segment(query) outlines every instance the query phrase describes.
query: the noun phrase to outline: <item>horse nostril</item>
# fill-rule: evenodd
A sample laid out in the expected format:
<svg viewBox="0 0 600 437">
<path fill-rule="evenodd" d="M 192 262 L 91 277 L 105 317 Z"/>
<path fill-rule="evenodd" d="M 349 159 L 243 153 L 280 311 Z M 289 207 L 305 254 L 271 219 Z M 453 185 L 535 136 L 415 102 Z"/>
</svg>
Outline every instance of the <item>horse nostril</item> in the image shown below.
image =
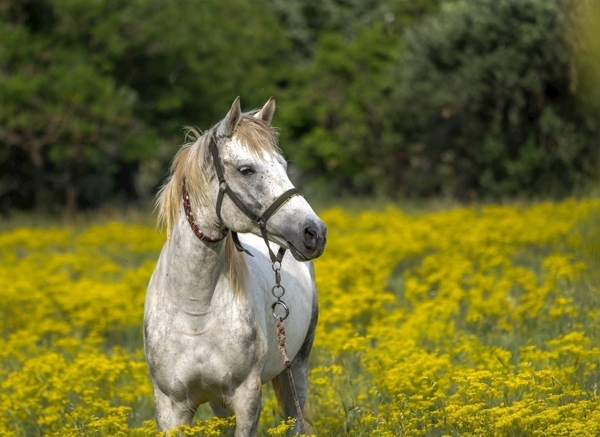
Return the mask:
<svg viewBox="0 0 600 437">
<path fill-rule="evenodd" d="M 318 235 L 318 231 L 314 228 L 310 227 L 306 227 L 304 230 L 304 244 L 307 249 L 313 250 L 315 249 L 317 245 Z"/>
</svg>

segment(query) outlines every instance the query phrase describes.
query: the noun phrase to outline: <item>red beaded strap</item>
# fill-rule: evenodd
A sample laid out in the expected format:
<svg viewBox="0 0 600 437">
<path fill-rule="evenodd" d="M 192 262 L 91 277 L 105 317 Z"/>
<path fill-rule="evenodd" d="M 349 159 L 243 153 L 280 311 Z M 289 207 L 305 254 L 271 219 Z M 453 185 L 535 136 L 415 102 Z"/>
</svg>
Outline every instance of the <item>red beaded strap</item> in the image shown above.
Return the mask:
<svg viewBox="0 0 600 437">
<path fill-rule="evenodd" d="M 195 235 L 201 240 L 207 242 L 215 243 L 221 241 L 227 236 L 229 229 L 226 228 L 222 234 L 218 238 L 213 238 L 209 237 L 202 232 L 200 230 L 198 226 L 195 222 L 194 216 L 193 216 L 189 200 L 189 196 L 186 189 L 185 180 L 183 182 L 182 194 L 184 210 L 188 221 Z"/>
</svg>

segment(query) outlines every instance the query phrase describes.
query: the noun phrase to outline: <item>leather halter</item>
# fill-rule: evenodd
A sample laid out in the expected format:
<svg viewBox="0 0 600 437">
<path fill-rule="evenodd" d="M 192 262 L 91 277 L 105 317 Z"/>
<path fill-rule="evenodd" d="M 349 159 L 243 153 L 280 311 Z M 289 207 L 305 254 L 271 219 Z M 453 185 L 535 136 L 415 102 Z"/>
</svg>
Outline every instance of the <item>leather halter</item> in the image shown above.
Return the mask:
<svg viewBox="0 0 600 437">
<path fill-rule="evenodd" d="M 214 243 L 218 242 L 222 240 L 228 235 L 229 229 L 225 228 L 224 230 L 218 237 L 214 238 L 209 237 L 202 232 L 200 230 L 196 222 L 192 212 L 189 200 L 189 196 L 186 189 L 185 179 L 184 178 L 182 189 L 183 204 L 186 217 L 194 233 L 200 240 L 208 242 Z"/>
<path fill-rule="evenodd" d="M 293 197 L 302 193 L 296 188 L 289 189 L 279 196 L 265 211 L 262 215 L 258 216 L 248 207 L 241 200 L 229 186 L 225 180 L 223 168 L 220 161 L 217 147 L 214 135 L 211 135 L 209 146 L 219 183 L 219 191 L 216 204 L 216 213 L 218 218 L 222 221 L 221 214 L 221 208 L 224 196 L 227 195 L 232 201 L 245 215 L 258 224 L 263 238 L 268 249 L 270 258 L 273 263 L 277 262 L 281 263 L 286 250 L 281 246 L 276 256 L 270 247 L 266 225 L 269 218 L 273 215 L 288 201 Z M 204 241 L 213 242 L 217 242 L 225 238 L 229 230 L 225 229 L 224 233 L 216 239 L 210 239 L 200 232 L 194 222 L 189 203 L 185 189 L 185 180 L 183 187 L 184 195 L 184 206 L 188 220 L 193 230 L 197 237 Z M 231 231 L 233 242 L 238 251 L 247 253 L 248 255 L 253 256 L 250 252 L 241 245 L 237 232 Z M 186 208 L 186 200 L 188 204 Z"/>
</svg>

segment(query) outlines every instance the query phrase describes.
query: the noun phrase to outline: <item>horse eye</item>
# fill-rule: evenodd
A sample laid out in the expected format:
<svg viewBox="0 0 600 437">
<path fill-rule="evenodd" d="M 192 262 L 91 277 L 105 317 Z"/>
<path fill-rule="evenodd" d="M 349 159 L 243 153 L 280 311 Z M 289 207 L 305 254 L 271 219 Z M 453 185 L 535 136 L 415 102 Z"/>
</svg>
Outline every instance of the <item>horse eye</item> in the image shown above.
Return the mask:
<svg viewBox="0 0 600 437">
<path fill-rule="evenodd" d="M 249 166 L 245 165 L 238 167 L 238 171 L 243 175 L 246 176 L 254 173 L 253 169 Z"/>
</svg>

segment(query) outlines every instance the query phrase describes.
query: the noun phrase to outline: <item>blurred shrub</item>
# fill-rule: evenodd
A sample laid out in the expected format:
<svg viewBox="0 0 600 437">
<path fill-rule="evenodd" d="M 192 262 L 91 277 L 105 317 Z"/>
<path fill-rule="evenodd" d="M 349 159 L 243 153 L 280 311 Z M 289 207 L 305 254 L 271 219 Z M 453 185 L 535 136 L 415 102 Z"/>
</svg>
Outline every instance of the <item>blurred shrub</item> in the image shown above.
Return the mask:
<svg viewBox="0 0 600 437">
<path fill-rule="evenodd" d="M 391 171 L 395 162 L 394 156 L 399 143 L 394 121 L 390 114 L 394 110 L 388 97 L 393 87 L 389 73 L 389 67 L 397 56 L 398 41 L 378 26 L 362 30 L 353 41 L 348 43 L 337 33 L 326 34 L 320 39 L 313 64 L 298 74 L 290 93 L 294 96 L 284 105 L 283 116 L 286 128 L 283 132 L 283 147 L 293 162 L 303 168 L 313 184 L 337 184 L 337 188 L 357 192 L 367 193 L 386 188 L 386 183 L 389 177 L 386 171 Z"/>
<path fill-rule="evenodd" d="M 408 168 L 406 178 L 415 181 L 416 188 L 423 194 L 444 192 L 459 196 L 482 195 L 548 194 L 561 196 L 572 191 L 597 172 L 598 112 L 585 110 L 576 94 L 581 63 L 574 56 L 573 34 L 577 16 L 585 2 L 549 0 L 476 0 L 446 3 L 439 15 L 429 17 L 406 33 L 406 53 L 400 63 L 397 94 L 403 112 L 413 125 L 410 133 L 411 158 L 417 164 Z"/>
<path fill-rule="evenodd" d="M 197 123 L 206 127 L 218 120 L 236 95 L 243 94 L 248 101 L 266 100 L 273 93 L 273 85 L 284 68 L 286 44 L 274 15 L 269 13 L 264 2 L 247 3 L 241 0 L 167 3 L 155 1 L 122 1 L 48 0 L 19 2 L 0 0 L 0 98 L 2 105 L 0 112 L 0 205 L 34 206 L 39 210 L 93 206 L 122 195 L 132 200 L 143 196 L 137 178 L 141 170 L 151 171 L 157 185 L 172 155 L 173 148 L 180 140 L 178 130 L 184 125 Z"/>
<path fill-rule="evenodd" d="M 63 0 L 0 1 L 0 214 L 14 207 L 56 210 L 95 206 L 111 200 L 148 200 L 159 184 L 182 137 L 180 127 L 195 124 L 204 130 L 222 118 L 234 97 L 241 95 L 245 111 L 263 103 L 271 95 L 277 96 L 280 109 L 274 122 L 282 132 L 282 147 L 299 173 L 297 183 L 331 193 L 380 194 L 387 196 L 427 196 L 445 194 L 456 197 L 528 195 L 561 196 L 578 190 L 597 174 L 600 125 L 597 8 L 592 0 L 456 0 L 441 4 L 441 0 L 335 0 L 183 1 L 166 3 L 155 0 Z"/>
</svg>

